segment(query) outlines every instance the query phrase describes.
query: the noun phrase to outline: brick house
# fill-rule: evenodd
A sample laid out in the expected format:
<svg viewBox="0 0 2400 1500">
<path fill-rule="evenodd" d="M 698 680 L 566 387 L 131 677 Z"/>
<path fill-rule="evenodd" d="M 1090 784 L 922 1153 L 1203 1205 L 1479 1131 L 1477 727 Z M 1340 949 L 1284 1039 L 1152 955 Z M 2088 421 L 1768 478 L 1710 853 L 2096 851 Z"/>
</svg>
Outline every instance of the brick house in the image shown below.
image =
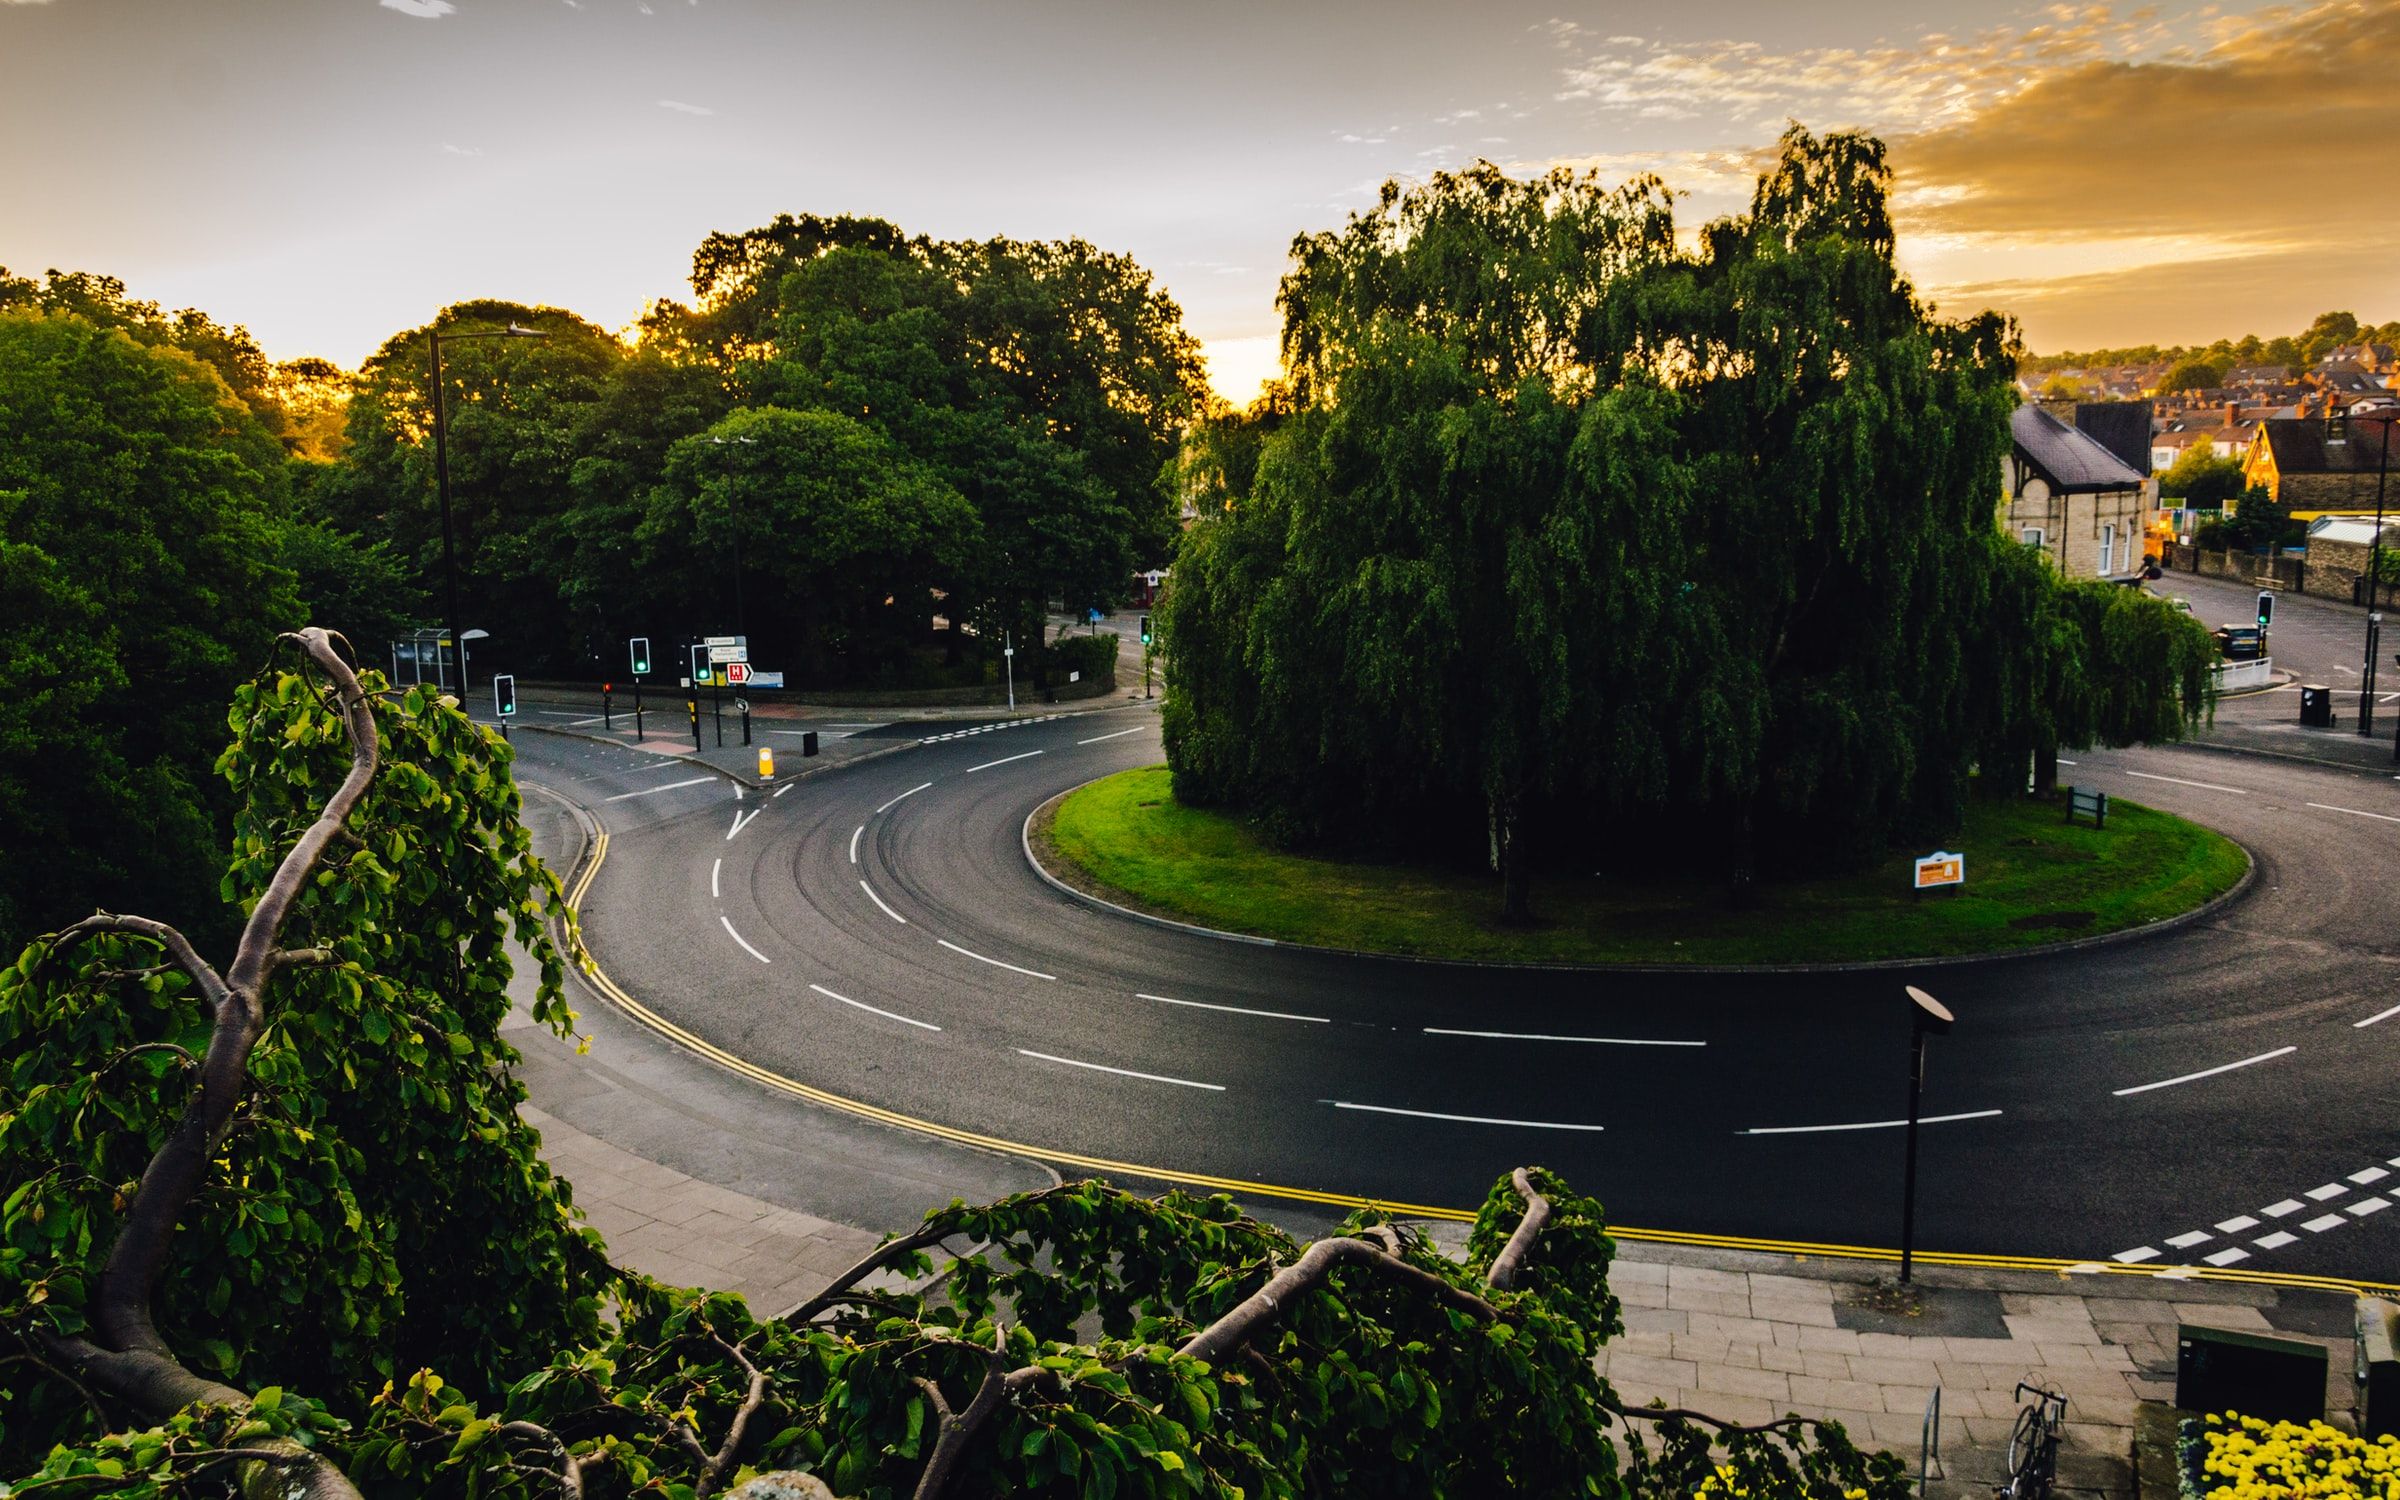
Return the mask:
<svg viewBox="0 0 2400 1500">
<path fill-rule="evenodd" d="M 2009 534 L 2044 551 L 2068 578 L 2124 579 L 2137 575 L 2143 564 L 2143 536 L 2157 512 L 2157 484 L 2150 472 L 2151 410 L 2148 402 L 2021 405 L 2012 416 L 2012 448 L 2003 470 L 2002 518 Z"/>
<path fill-rule="evenodd" d="M 2280 504 L 2293 511 L 2374 511 L 2381 469 L 2400 468 L 2400 451 L 2386 452 L 2386 446 L 2400 450 L 2400 434 L 2392 415 L 2379 414 L 2330 418 L 2273 419 L 2263 422 L 2243 462 L 2246 485 L 2263 488 Z M 2400 499 L 2384 478 L 2386 502 Z"/>
</svg>

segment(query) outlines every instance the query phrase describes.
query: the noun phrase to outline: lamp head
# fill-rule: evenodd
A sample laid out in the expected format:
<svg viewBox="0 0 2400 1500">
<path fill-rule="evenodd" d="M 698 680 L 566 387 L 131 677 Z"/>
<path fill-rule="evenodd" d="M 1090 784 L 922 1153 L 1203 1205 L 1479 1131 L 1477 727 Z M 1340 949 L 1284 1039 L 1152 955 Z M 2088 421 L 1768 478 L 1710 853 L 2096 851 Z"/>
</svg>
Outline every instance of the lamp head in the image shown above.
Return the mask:
<svg viewBox="0 0 2400 1500">
<path fill-rule="evenodd" d="M 1954 1016 L 1944 1005 L 1922 989 L 1912 985 L 1904 987 L 1912 1003 L 1912 1025 L 1918 1029 L 1938 1034 L 1948 1034 L 1954 1023 Z"/>
</svg>

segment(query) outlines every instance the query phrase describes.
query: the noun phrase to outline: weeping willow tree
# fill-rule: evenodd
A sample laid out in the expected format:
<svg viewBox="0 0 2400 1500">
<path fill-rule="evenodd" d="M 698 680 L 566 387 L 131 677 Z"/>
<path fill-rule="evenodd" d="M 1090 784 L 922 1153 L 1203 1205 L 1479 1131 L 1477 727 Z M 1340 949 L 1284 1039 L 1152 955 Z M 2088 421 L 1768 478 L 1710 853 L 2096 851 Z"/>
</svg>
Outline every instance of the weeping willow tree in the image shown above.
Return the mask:
<svg viewBox="0 0 2400 1500">
<path fill-rule="evenodd" d="M 2045 576 L 2026 578 L 1995 530 L 1995 483 L 2007 451 L 2016 342 L 2004 318 L 1939 319 L 1896 269 L 1883 146 L 1859 134 L 1817 138 L 1794 128 L 1744 214 L 1707 224 L 1690 251 L 1677 244 L 1667 188 L 1648 177 L 1611 190 L 1586 173 L 1513 179 L 1487 164 L 1383 197 L 1338 231 L 1299 238 L 1280 297 L 1291 389 L 1277 409 L 1242 419 L 1259 452 L 1245 493 L 1226 493 L 1187 537 L 1164 618 L 1169 648 L 1168 753 L 1179 799 L 1245 811 L 1280 836 L 1489 858 L 1510 920 L 1530 917 L 1531 869 L 1543 856 L 1671 845 L 1701 851 L 1744 892 L 1757 871 L 1867 861 L 1896 839 L 1953 829 L 1980 749 L 2014 737 L 2026 753 L 2082 736 L 2173 732 L 2196 700 L 2182 645 L 2133 649 L 2127 615 L 2103 664 Z"/>
</svg>

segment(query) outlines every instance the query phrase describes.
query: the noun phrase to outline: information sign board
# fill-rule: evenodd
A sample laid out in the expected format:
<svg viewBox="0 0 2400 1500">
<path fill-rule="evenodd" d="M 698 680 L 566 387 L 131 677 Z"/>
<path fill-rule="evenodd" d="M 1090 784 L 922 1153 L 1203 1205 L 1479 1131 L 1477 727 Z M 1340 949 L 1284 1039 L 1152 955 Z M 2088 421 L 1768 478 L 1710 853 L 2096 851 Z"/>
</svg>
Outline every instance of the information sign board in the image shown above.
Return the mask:
<svg viewBox="0 0 2400 1500">
<path fill-rule="evenodd" d="M 1914 861 L 1914 888 L 1919 891 L 1950 886 L 1964 886 L 1964 857 L 1962 853 L 1937 851 Z"/>
</svg>

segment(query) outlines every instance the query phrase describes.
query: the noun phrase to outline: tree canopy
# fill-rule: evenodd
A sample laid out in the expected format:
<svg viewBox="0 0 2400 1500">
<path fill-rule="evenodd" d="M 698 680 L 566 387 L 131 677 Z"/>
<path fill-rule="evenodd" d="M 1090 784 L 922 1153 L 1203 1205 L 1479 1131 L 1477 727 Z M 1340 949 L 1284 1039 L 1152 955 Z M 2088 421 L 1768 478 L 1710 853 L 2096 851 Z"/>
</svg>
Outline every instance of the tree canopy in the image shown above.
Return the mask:
<svg viewBox="0 0 2400 1500">
<path fill-rule="evenodd" d="M 1936 319 L 1894 269 L 1882 146 L 1865 137 L 1794 132 L 1744 215 L 1706 225 L 1694 251 L 1678 248 L 1666 188 L 1647 178 L 1611 191 L 1587 174 L 1516 180 L 1487 165 L 1383 196 L 1340 231 L 1300 238 L 1281 294 L 1291 410 L 1249 413 L 1230 440 L 1198 443 L 1189 483 L 1217 498 L 1186 538 L 1164 613 L 1169 664 L 1166 740 L 1179 798 L 1244 810 L 1287 838 L 1349 841 L 1492 861 L 1509 916 L 1526 916 L 1532 862 L 1676 846 L 1745 882 L 1754 867 L 1866 859 L 1900 836 L 1938 836 L 1956 826 L 1995 688 L 1972 664 L 1991 648 L 2034 656 L 2057 647 L 1994 578 L 2018 562 L 1996 531 L 1993 484 L 2007 450 L 2014 344 L 2000 318 Z"/>
<path fill-rule="evenodd" d="M 214 366 L 169 343 L 148 344 L 70 311 L 0 310 L 0 689 L 0 842 L 13 856 L 0 864 L 0 942 L 16 941 L 139 889 L 173 918 L 221 934 L 212 871 L 230 806 L 207 773 L 223 740 L 224 700 L 265 657 L 277 627 L 294 622 L 300 607 L 273 510 L 282 457 Z"/>
<path fill-rule="evenodd" d="M 2160 475 L 2161 498 L 2176 500 L 2186 509 L 2220 509 L 2245 490 L 2243 467 L 2238 460 L 2218 457 L 2209 443 L 2194 443 L 2187 447 L 2174 464 Z"/>
</svg>

